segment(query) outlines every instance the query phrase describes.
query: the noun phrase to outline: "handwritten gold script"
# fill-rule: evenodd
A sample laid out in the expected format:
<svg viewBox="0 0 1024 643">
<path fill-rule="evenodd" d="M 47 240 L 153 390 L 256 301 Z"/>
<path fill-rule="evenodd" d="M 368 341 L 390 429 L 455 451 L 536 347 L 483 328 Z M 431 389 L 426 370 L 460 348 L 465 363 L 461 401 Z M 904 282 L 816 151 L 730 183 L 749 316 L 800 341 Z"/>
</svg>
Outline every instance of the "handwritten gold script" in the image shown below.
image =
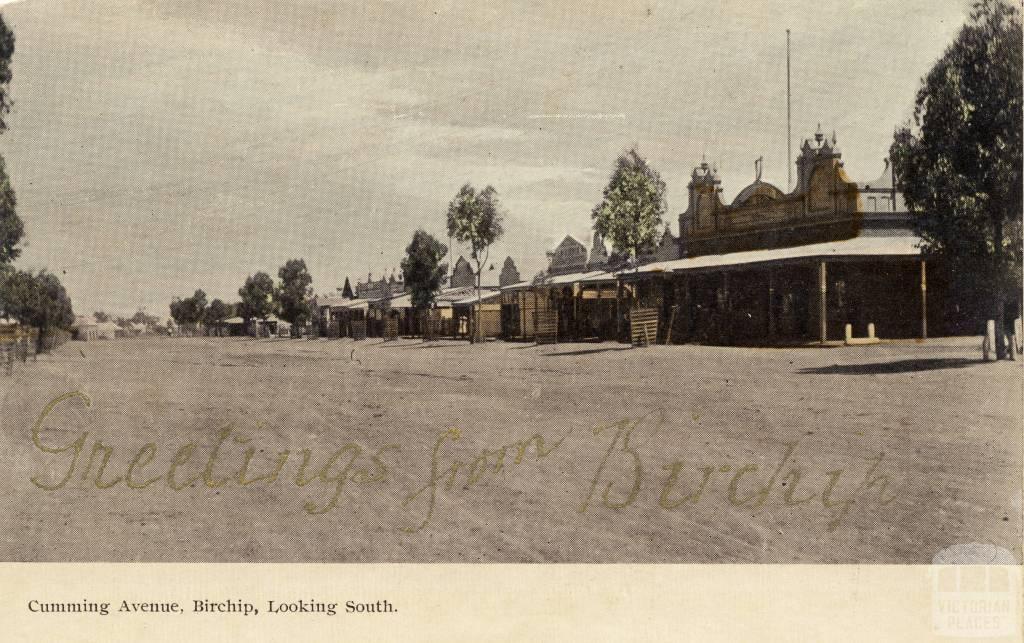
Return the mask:
<svg viewBox="0 0 1024 643">
<path fill-rule="evenodd" d="M 480 454 L 468 465 L 456 459 L 446 467 L 441 467 L 440 456 L 441 449 L 446 442 L 454 442 L 461 437 L 461 429 L 452 428 L 438 436 L 432 453 L 430 479 L 424 485 L 404 499 L 402 506 L 407 507 L 421 497 L 425 498 L 426 509 L 422 521 L 414 527 L 403 527 L 404 532 L 415 533 L 423 529 L 430 521 L 435 509 L 438 489 L 438 484 L 447 478 L 444 488 L 451 491 L 460 472 L 465 472 L 465 484 L 463 488 L 468 488 L 478 483 L 486 474 L 489 463 L 494 473 L 500 472 L 504 467 L 509 450 L 516 450 L 514 464 L 521 464 L 531 443 L 535 446 L 535 455 L 538 462 L 555 451 L 572 433 L 572 429 L 546 449 L 544 435 L 538 433 L 526 440 L 522 440 L 493 449 L 482 448 Z"/>
<path fill-rule="evenodd" d="M 759 508 L 771 502 L 786 507 L 815 506 L 815 499 L 828 518 L 827 532 L 836 531 L 856 504 L 886 506 L 896 498 L 890 476 L 879 471 L 886 455 L 882 451 L 866 459 L 867 469 L 852 491 L 840 492 L 840 482 L 848 468 L 829 469 L 812 488 L 812 473 L 793 463 L 801 441 L 781 442 L 778 465 L 762 472 L 757 463 L 689 465 L 678 459 L 652 465 L 656 434 L 665 427 L 665 411 L 658 409 L 638 416 L 595 427 L 589 432 L 600 444 L 600 455 L 585 461 L 597 463 L 577 510 L 580 515 L 600 509 L 621 512 L 649 500 L 665 512 L 693 506 L 717 492 L 733 507 Z M 295 454 L 285 448 L 269 461 L 256 462 L 258 447 L 231 423 L 219 428 L 214 443 L 208 449 L 189 441 L 174 450 L 165 468 L 154 462 L 164 450 L 152 441 L 138 448 L 122 473 L 109 472 L 116 449 L 97 437 L 88 449 L 89 431 L 76 432 L 74 439 L 54 446 L 43 439 L 43 424 L 59 406 L 75 398 L 90 408 L 92 401 L 84 392 L 71 391 L 47 403 L 32 427 L 32 443 L 37 450 L 58 457 L 50 463 L 49 474 L 30 477 L 32 485 L 53 493 L 66 487 L 77 476 L 80 483 L 107 490 L 119 485 L 141 491 L 161 482 L 175 492 L 201 485 L 208 487 L 270 485 L 289 479 L 300 489 L 315 483 L 323 492 L 302 504 L 309 515 L 327 514 L 337 507 L 346 488 L 391 483 L 402 447 L 394 443 L 371 449 L 352 441 L 332 451 L 326 459 L 317 459 L 308 447 Z M 428 527 L 435 515 L 440 493 L 461 493 L 513 466 L 523 464 L 531 453 L 534 465 L 540 465 L 574 436 L 573 428 L 552 438 L 540 432 L 496 447 L 484 447 L 459 460 L 453 454 L 464 435 L 463 429 L 454 426 L 437 434 L 431 454 L 429 474 L 401 495 L 401 506 L 412 520 L 397 527 L 412 535 Z M 284 474 L 287 463 L 299 461 L 293 477 Z M 692 485 L 685 481 L 694 471 L 700 474 Z M 586 441 L 578 447 L 585 449 L 593 446 Z"/>
<path fill-rule="evenodd" d="M 46 454 L 68 454 L 63 474 L 58 480 L 49 481 L 40 476 L 31 477 L 31 482 L 40 489 L 55 491 L 63 489 L 77 472 L 84 483 L 91 480 L 97 489 L 108 489 L 122 483 L 130 489 L 144 489 L 163 480 L 171 490 L 180 491 L 201 483 L 210 488 L 218 488 L 233 483 L 243 487 L 260 483 L 271 485 L 277 482 L 292 453 L 287 449 L 279 452 L 270 470 L 257 475 L 251 470 L 257 449 L 250 445 L 251 438 L 235 433 L 235 427 L 230 424 L 220 428 L 202 470 L 180 478 L 182 469 L 194 464 L 198 445 L 190 441 L 176 450 L 165 473 L 147 476 L 144 471 L 157 458 L 158 448 L 156 443 L 150 442 L 139 448 L 123 475 L 107 476 L 107 468 L 116 450 L 99 439 L 94 440 L 85 463 L 81 464 L 89 432 L 84 430 L 74 441 L 62 446 L 51 446 L 44 444 L 40 435 L 42 424 L 59 404 L 70 399 L 79 398 L 89 407 L 92 401 L 83 393 L 76 391 L 58 397 L 46 405 L 33 426 L 32 439 L 34 446 Z M 319 503 L 311 500 L 304 503 L 304 511 L 314 515 L 328 512 L 335 508 L 347 483 L 363 484 L 387 482 L 390 472 L 385 457 L 388 452 L 399 450 L 399 445 L 389 444 L 375 450 L 366 458 L 367 450 L 355 443 L 348 443 L 337 449 L 318 467 L 311 467 L 313 457 L 311 449 L 302 449 L 302 459 L 294 478 L 295 485 L 303 488 L 316 480 L 328 489 L 328 496 Z M 217 475 L 222 468 L 224 445 L 230 440 L 235 444 L 245 446 L 240 466 L 228 475 Z"/>
<path fill-rule="evenodd" d="M 763 506 L 779 486 L 786 488 L 780 494 L 784 506 L 800 506 L 820 498 L 821 506 L 832 514 L 826 530 L 835 532 L 858 501 L 886 506 L 896 499 L 895 495 L 886 493 L 892 484 L 888 475 L 876 473 L 884 458 L 884 451 L 866 460 L 868 466 L 863 478 L 852 491 L 839 498 L 836 489 L 846 469 L 836 469 L 827 472 L 820 492 L 797 497 L 798 485 L 807 474 L 798 466 L 791 466 L 784 476 L 779 476 L 801 445 L 798 440 L 779 445 L 785 449 L 777 465 L 759 487 L 748 478 L 759 471 L 758 464 L 704 466 L 697 469 L 702 475 L 695 489 L 688 493 L 680 492 L 680 478 L 686 464 L 679 459 L 660 466 L 667 474 L 660 486 L 657 505 L 664 510 L 673 510 L 686 505 L 695 505 L 700 502 L 715 474 L 730 474 L 726 495 L 729 505 L 755 508 Z M 650 480 L 649 468 L 635 445 L 636 432 L 646 423 L 652 425 L 648 432 L 654 434 L 665 421 L 663 410 L 659 409 L 635 419 L 625 419 L 607 426 L 596 427 L 593 431 L 594 436 L 611 435 L 611 439 L 596 469 L 586 497 L 578 509 L 579 513 L 587 513 L 596 492 L 600 489 L 600 503 L 603 507 L 618 511 L 631 506 L 637 502 L 643 488 Z M 618 479 L 606 479 L 608 463 L 619 459 L 628 473 Z M 620 494 L 613 498 L 616 488 Z"/>
</svg>

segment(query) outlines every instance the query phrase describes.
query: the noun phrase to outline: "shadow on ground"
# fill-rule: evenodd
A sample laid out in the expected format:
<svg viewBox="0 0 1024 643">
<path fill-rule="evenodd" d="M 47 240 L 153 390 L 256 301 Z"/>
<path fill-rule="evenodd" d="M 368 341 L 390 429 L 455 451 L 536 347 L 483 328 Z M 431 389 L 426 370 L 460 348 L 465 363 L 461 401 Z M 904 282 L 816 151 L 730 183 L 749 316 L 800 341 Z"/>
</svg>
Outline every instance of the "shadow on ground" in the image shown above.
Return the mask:
<svg viewBox="0 0 1024 643">
<path fill-rule="evenodd" d="M 558 357 L 575 356 L 607 352 L 612 352 L 626 350 L 630 350 L 632 346 L 628 346 L 624 347 L 609 347 L 560 352 L 546 353 L 542 353 L 541 356 L 546 357 Z"/>
<path fill-rule="evenodd" d="M 849 375 L 864 375 L 908 373 L 935 370 L 962 368 L 983 364 L 983 360 L 964 358 L 934 358 L 932 359 L 910 359 L 891 362 L 841 365 L 799 369 L 798 373 L 805 374 L 828 375 L 832 374 Z"/>
<path fill-rule="evenodd" d="M 433 349 L 456 348 L 461 348 L 473 345 L 468 342 L 461 343 L 441 344 L 434 344 L 426 343 L 403 347 L 409 349 Z"/>
</svg>

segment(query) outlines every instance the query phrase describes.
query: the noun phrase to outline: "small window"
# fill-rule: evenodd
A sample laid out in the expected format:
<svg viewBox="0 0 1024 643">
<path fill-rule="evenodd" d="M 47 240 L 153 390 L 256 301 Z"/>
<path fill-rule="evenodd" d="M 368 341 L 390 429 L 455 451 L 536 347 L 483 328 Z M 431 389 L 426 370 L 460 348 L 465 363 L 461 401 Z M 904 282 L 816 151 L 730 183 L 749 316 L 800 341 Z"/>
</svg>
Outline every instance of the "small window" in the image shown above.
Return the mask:
<svg viewBox="0 0 1024 643">
<path fill-rule="evenodd" d="M 877 201 L 876 197 L 868 197 L 868 211 L 877 211 Z"/>
<path fill-rule="evenodd" d="M 890 201 L 889 197 L 883 197 L 879 197 L 879 211 L 889 211 L 890 207 L 889 205 Z"/>
</svg>

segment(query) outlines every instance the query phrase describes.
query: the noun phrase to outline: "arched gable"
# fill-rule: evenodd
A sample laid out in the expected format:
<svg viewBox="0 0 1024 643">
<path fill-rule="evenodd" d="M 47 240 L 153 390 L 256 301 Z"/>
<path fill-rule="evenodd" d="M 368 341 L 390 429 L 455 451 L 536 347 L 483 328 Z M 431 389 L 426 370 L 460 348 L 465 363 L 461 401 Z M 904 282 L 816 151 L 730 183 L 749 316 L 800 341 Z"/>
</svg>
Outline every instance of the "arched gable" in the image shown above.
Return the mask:
<svg viewBox="0 0 1024 643">
<path fill-rule="evenodd" d="M 769 183 L 761 181 L 756 181 L 743 189 L 732 202 L 731 207 L 737 207 L 747 205 L 754 205 L 763 204 L 769 201 L 777 200 L 785 196 L 783 192 L 775 186 Z"/>
</svg>

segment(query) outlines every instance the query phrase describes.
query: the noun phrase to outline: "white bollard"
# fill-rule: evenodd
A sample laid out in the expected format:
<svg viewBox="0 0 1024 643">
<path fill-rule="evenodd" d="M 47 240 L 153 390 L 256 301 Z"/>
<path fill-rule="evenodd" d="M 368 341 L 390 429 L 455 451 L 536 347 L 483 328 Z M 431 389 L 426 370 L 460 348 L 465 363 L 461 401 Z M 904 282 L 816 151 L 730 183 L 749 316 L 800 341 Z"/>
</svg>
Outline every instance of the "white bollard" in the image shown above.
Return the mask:
<svg viewBox="0 0 1024 643">
<path fill-rule="evenodd" d="M 983 356 L 985 361 L 988 361 L 995 358 L 995 320 L 988 320 L 986 324 L 986 332 L 983 344 Z"/>
<path fill-rule="evenodd" d="M 848 344 L 853 337 L 852 324 L 846 323 L 844 328 L 844 332 L 845 342 Z"/>
<path fill-rule="evenodd" d="M 874 323 L 869 323 L 867 329 L 868 327 L 868 336 L 871 340 L 875 338 L 875 327 Z"/>
</svg>

